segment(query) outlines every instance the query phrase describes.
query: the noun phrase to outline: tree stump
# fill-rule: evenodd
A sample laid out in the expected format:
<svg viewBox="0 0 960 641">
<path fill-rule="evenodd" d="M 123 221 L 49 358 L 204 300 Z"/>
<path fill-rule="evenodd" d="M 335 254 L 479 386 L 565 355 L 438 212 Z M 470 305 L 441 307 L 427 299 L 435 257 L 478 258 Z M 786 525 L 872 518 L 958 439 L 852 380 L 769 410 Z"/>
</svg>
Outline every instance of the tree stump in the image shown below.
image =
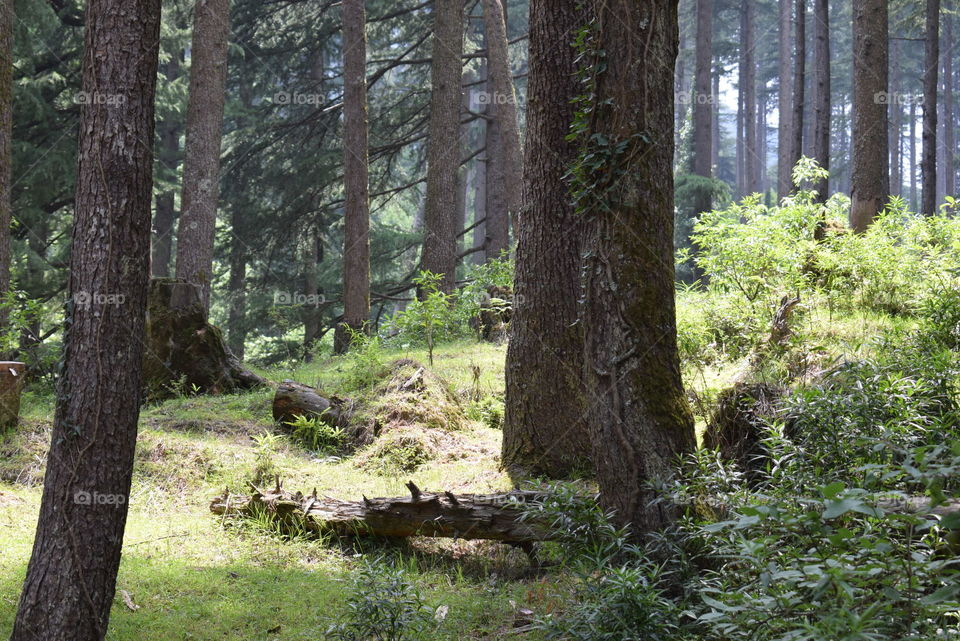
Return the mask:
<svg viewBox="0 0 960 641">
<path fill-rule="evenodd" d="M 343 400 L 335 397 L 325 398 L 315 389 L 306 385 L 290 380 L 284 380 L 278 387 L 273 400 L 273 417 L 276 422 L 282 424 L 291 423 L 299 416 L 310 418 L 318 418 L 323 422 L 335 427 L 341 427 L 344 421 Z"/>
<path fill-rule="evenodd" d="M 21 362 L 7 361 L 0 361 L 0 432 L 16 426 L 19 418 L 20 400 L 23 384 L 25 368 L 25 364 Z"/>
<path fill-rule="evenodd" d="M 143 364 L 143 376 L 147 399 L 153 400 L 165 398 L 175 395 L 179 386 L 209 394 L 228 393 L 264 385 L 265 380 L 245 368 L 227 346 L 219 329 L 207 322 L 197 287 L 182 280 L 170 279 L 153 279 L 150 284 L 147 315 L 147 340 Z"/>
</svg>

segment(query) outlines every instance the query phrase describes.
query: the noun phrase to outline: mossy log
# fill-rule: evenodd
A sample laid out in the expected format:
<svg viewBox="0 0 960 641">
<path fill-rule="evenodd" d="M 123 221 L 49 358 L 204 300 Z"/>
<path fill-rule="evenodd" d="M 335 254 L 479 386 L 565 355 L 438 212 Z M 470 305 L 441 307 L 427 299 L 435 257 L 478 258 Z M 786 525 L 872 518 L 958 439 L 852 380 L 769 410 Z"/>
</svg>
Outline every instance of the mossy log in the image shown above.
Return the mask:
<svg viewBox="0 0 960 641">
<path fill-rule="evenodd" d="M 543 494 L 531 491 L 516 491 L 494 494 L 423 493 L 413 482 L 406 483 L 411 492 L 410 496 L 393 498 L 376 498 L 353 502 L 317 496 L 316 490 L 309 496 L 285 491 L 279 483 L 271 490 L 255 490 L 251 496 L 224 495 L 214 499 L 210 506 L 212 512 L 219 515 L 258 516 L 269 515 L 276 523 L 293 532 L 308 532 L 346 536 L 365 535 L 396 538 L 418 536 L 495 540 L 509 543 L 524 544 L 551 538 L 550 529 L 540 524 L 521 520 L 516 504 L 543 498 Z"/>
<path fill-rule="evenodd" d="M 208 323 L 196 286 L 184 281 L 173 279 L 153 279 L 150 284 L 147 315 L 147 340 L 143 364 L 145 389 L 148 400 L 174 396 L 178 387 L 210 394 L 222 394 L 264 385 L 265 380 L 245 368 L 228 348 L 219 329 Z"/>
<path fill-rule="evenodd" d="M 24 380 L 25 364 L 21 362 L 7 361 L 0 361 L 0 431 L 15 427 L 18 423 L 19 418 L 20 400 Z"/>
<path fill-rule="evenodd" d="M 272 407 L 274 421 L 283 424 L 293 422 L 299 416 L 310 418 L 317 418 L 326 423 L 336 427 L 342 427 L 345 421 L 344 400 L 336 397 L 326 398 L 320 394 L 318 390 L 306 385 L 290 380 L 284 380 L 278 387 L 275 394 Z"/>
</svg>

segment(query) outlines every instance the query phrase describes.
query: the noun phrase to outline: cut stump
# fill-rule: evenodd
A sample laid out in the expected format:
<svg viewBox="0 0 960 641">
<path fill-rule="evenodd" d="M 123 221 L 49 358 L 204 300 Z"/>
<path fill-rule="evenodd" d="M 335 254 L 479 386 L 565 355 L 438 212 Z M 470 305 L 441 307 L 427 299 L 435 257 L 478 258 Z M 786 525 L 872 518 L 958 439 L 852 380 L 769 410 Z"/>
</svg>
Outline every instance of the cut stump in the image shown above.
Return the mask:
<svg viewBox="0 0 960 641">
<path fill-rule="evenodd" d="M 319 393 L 315 388 L 290 380 L 284 380 L 277 388 L 272 405 L 273 417 L 277 423 L 284 424 L 294 422 L 298 416 L 318 419 L 325 423 L 335 427 L 343 427 L 345 422 L 344 401 L 336 397 L 326 398 Z"/>
<path fill-rule="evenodd" d="M 147 400 L 172 397 L 180 386 L 208 394 L 223 394 L 256 387 L 267 382 L 244 367 L 228 348 L 219 329 L 207 322 L 197 287 L 182 280 L 170 279 L 152 279 L 150 285 L 147 316 L 147 340 L 143 364 L 143 376 Z"/>
</svg>

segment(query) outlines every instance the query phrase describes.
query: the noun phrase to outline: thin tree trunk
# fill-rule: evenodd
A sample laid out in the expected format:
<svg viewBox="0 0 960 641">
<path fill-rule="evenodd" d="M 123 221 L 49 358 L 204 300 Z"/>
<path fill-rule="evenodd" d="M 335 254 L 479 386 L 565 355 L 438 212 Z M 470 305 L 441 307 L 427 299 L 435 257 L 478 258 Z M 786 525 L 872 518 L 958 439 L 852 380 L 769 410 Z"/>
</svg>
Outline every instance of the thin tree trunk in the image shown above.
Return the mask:
<svg viewBox="0 0 960 641">
<path fill-rule="evenodd" d="M 195 7 L 184 159 L 181 211 L 177 234 L 176 277 L 200 286 L 201 301 L 209 313 L 213 265 L 214 237 L 219 195 L 219 175 L 227 64 L 230 0 L 197 0 Z"/>
<path fill-rule="evenodd" d="M 954 50 L 953 31 L 954 19 L 953 14 L 948 11 L 944 17 L 944 36 L 946 49 L 943 57 L 944 75 L 943 108 L 943 141 L 944 155 L 942 169 L 944 180 L 944 196 L 956 196 L 955 156 L 954 158 L 956 139 L 955 135 L 954 106 Z"/>
<path fill-rule="evenodd" d="M 593 135 L 605 136 L 614 144 L 624 144 L 625 150 L 608 161 L 617 165 L 604 167 L 586 178 L 600 181 L 600 190 L 586 203 L 585 284 L 582 317 L 585 335 L 585 368 L 594 458 L 603 509 L 614 511 L 616 521 L 642 532 L 659 529 L 672 521 L 676 513 L 667 503 L 653 503 L 656 493 L 646 483 L 671 476 L 678 456 L 695 448 L 693 423 L 681 382 L 676 340 L 673 243 L 673 98 L 671 90 L 677 46 L 677 3 L 672 0 L 595 0 L 597 49 L 606 52 L 604 69 L 596 74 L 596 110 L 580 142 L 588 149 Z"/>
<path fill-rule="evenodd" d="M 888 13 L 886 0 L 853 0 L 853 38 L 854 48 L 851 201 L 850 224 L 855 231 L 863 233 L 889 199 L 888 112 L 885 98 L 889 97 L 888 88 Z"/>
<path fill-rule="evenodd" d="M 754 17 L 755 13 L 754 0 L 741 0 L 741 21 L 740 30 L 742 45 L 741 49 L 739 82 L 743 105 L 743 121 L 744 135 L 743 156 L 744 185 L 743 196 L 760 191 L 759 178 L 760 173 L 757 143 L 757 112 L 756 67 L 754 40 Z"/>
<path fill-rule="evenodd" d="M 11 236 L 12 200 L 11 195 L 12 175 L 13 81 L 13 42 L 14 4 L 13 0 L 0 0 L 0 59 L 0 303 L 10 290 L 11 278 Z M 9 311 L 5 305 L 0 305 L 0 331 L 5 331 L 9 315 Z"/>
<path fill-rule="evenodd" d="M 711 160 L 711 166 L 717 171 L 719 171 L 720 159 L 721 137 L 720 118 L 720 106 L 718 101 L 712 110 Z M 720 66 L 715 64 L 712 73 L 712 95 L 717 102 L 720 94 Z"/>
<path fill-rule="evenodd" d="M 318 266 L 321 261 L 321 239 L 317 223 L 310 225 L 305 235 L 306 240 L 303 248 L 302 261 L 304 277 L 304 287 L 305 303 L 302 307 L 304 327 L 304 336 L 303 340 L 305 360 L 310 363 L 313 359 L 314 343 L 320 332 L 320 318 L 318 312 L 319 293 Z"/>
<path fill-rule="evenodd" d="M 498 220 L 497 235 L 489 234 L 493 247 L 489 248 L 488 257 L 498 257 L 500 252 L 509 249 L 509 225 L 519 211 L 522 195 L 522 184 L 523 162 L 518 125 L 517 104 L 509 58 L 509 52 L 502 0 L 483 0 L 489 80 L 488 115 L 492 117 L 497 139 L 492 149 L 488 148 L 488 156 L 495 153 L 497 172 L 501 179 L 504 215 L 498 211 L 490 212 Z M 496 255 L 491 256 L 491 251 L 496 251 Z"/>
<path fill-rule="evenodd" d="M 364 331 L 370 316 L 370 271 L 368 153 L 368 132 L 366 88 L 366 45 L 364 0 L 343 0 L 344 110 L 344 170 L 345 216 L 343 276 L 343 299 L 344 311 L 342 324 L 335 330 L 335 352 L 342 353 L 348 349 L 350 341 L 349 329 L 360 332 Z"/>
<path fill-rule="evenodd" d="M 242 214 L 238 207 L 232 211 L 231 220 L 232 233 L 230 245 L 229 264 L 229 280 L 228 285 L 229 295 L 227 328 L 228 346 L 238 360 L 243 361 L 245 355 L 246 325 L 246 283 L 247 253 L 248 249 L 243 239 L 245 235 L 242 228 Z"/>
<path fill-rule="evenodd" d="M 791 175 L 790 180 L 792 189 L 792 171 L 801 158 L 803 153 L 804 111 L 806 101 L 805 96 L 806 68 L 806 0 L 796 0 L 795 11 L 795 51 L 793 79 L 793 113 L 791 126 L 793 137 L 791 143 L 790 167 Z"/>
<path fill-rule="evenodd" d="M 940 0 L 926 0 L 925 9 L 925 34 L 923 86 L 923 117 L 921 166 L 922 186 L 921 212 L 928 217 L 936 212 L 936 189 L 937 117 L 937 98 L 939 62 L 939 32 Z"/>
<path fill-rule="evenodd" d="M 64 360 L 58 383 L 56 408 L 37 531 L 11 639 L 15 641 L 102 641 L 105 637 L 115 590 L 132 477 L 141 391 L 141 373 L 149 264 L 155 83 L 157 79 L 160 0 L 88 0 L 82 85 L 86 93 L 106 99 L 88 101 L 81 108 L 74 224 L 72 234 Z"/>
<path fill-rule="evenodd" d="M 890 178 L 890 191 L 891 195 L 899 196 L 902 189 L 902 176 L 900 170 L 899 156 L 901 152 L 899 143 L 901 135 L 902 119 L 902 105 L 899 97 L 901 93 L 900 72 L 899 66 L 900 60 L 900 49 L 898 40 L 890 40 L 890 94 L 892 98 L 889 102 L 889 111 L 888 115 L 890 123 L 888 135 Z"/>
<path fill-rule="evenodd" d="M 778 197 L 782 198 L 790 193 L 792 189 L 793 147 L 793 106 L 791 101 L 793 89 L 791 74 L 792 65 L 791 52 L 792 48 L 791 33 L 792 0 L 779 0 L 779 21 L 780 25 L 779 42 L 779 55 L 778 130 Z"/>
<path fill-rule="evenodd" d="M 458 0 L 435 0 L 433 9 L 434 13 L 431 111 L 429 124 L 428 167 L 424 217 L 425 231 L 421 264 L 422 269 L 442 275 L 441 290 L 452 293 L 456 280 L 456 242 L 455 213 L 458 165 L 461 155 L 459 140 L 460 118 L 461 57 L 463 46 L 463 4 Z"/>
<path fill-rule="evenodd" d="M 814 92 L 814 124 L 812 146 L 812 155 L 822 168 L 830 170 L 831 100 L 829 21 L 829 0 L 814 0 Z M 829 178 L 812 185 L 817 192 L 819 202 L 825 202 L 829 195 Z"/>
<path fill-rule="evenodd" d="M 695 83 L 693 99 L 693 136 L 694 142 L 693 165 L 693 173 L 706 178 L 712 178 L 711 154 L 712 150 L 712 116 L 713 106 L 712 83 L 712 62 L 713 0 L 697 0 L 697 21 Z M 696 207 L 697 213 L 711 210 L 711 204 L 708 193 L 705 198 L 701 198 Z"/>
<path fill-rule="evenodd" d="M 152 246 L 151 270 L 154 277 L 163 278 L 170 276 L 170 266 L 172 255 L 172 244 L 176 217 L 175 204 L 175 187 L 171 188 L 156 196 L 156 209 L 154 221 L 154 236 Z M 158 154 L 162 171 L 168 172 L 175 181 L 180 152 L 179 143 L 181 127 L 180 119 L 169 114 L 160 124 L 160 148 Z M 174 55 L 165 66 L 165 77 L 168 83 L 174 82 L 180 75 L 180 55 Z"/>
<path fill-rule="evenodd" d="M 911 100 L 910 105 L 909 128 L 908 140 L 909 144 L 910 167 L 911 171 L 909 179 L 911 211 L 918 212 L 919 198 L 919 187 L 917 179 L 918 173 L 916 146 L 916 121 L 917 117 L 916 100 Z"/>
<path fill-rule="evenodd" d="M 506 364 L 506 397 L 502 458 L 502 464 L 516 476 L 527 474 L 561 477 L 589 462 L 590 443 L 585 414 L 587 400 L 582 382 L 583 362 L 583 340 L 578 313 L 583 222 L 573 209 L 564 177 L 577 156 L 576 144 L 567 139 L 575 110 L 571 99 L 581 91 L 575 76 L 577 53 L 573 46 L 573 37 L 586 23 L 586 15 L 575 3 L 552 0 L 530 0 L 530 73 L 528 91 L 528 131 L 524 180 L 526 206 L 519 219 L 516 258 L 514 315 L 511 322 Z"/>
</svg>

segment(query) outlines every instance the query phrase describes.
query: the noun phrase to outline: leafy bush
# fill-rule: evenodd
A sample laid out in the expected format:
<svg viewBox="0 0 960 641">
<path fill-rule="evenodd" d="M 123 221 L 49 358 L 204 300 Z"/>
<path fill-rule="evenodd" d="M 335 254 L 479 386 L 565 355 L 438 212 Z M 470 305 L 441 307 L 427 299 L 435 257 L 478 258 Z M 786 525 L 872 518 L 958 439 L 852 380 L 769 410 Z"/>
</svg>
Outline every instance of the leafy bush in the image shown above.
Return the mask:
<svg viewBox="0 0 960 641">
<path fill-rule="evenodd" d="M 682 641 L 682 609 L 665 594 L 670 582 L 666 566 L 655 563 L 649 549 L 634 542 L 628 530 L 616 528 L 598 506 L 596 501 L 582 497 L 572 485 L 551 486 L 545 501 L 525 506 L 524 518 L 546 521 L 559 536 L 553 550 L 563 564 L 572 571 L 574 581 L 571 594 L 558 595 L 556 601 L 569 603 L 565 609 L 539 617 L 533 625 L 548 639 L 571 641 L 618 641 L 626 639 L 640 639 Z"/>
<path fill-rule="evenodd" d="M 348 599 L 346 620 L 328 628 L 325 637 L 342 641 L 406 641 L 420 638 L 432 623 L 433 619 L 419 592 L 413 584 L 408 581 L 403 570 L 389 566 L 381 561 L 365 561 L 354 578 L 350 595 Z"/>
</svg>

